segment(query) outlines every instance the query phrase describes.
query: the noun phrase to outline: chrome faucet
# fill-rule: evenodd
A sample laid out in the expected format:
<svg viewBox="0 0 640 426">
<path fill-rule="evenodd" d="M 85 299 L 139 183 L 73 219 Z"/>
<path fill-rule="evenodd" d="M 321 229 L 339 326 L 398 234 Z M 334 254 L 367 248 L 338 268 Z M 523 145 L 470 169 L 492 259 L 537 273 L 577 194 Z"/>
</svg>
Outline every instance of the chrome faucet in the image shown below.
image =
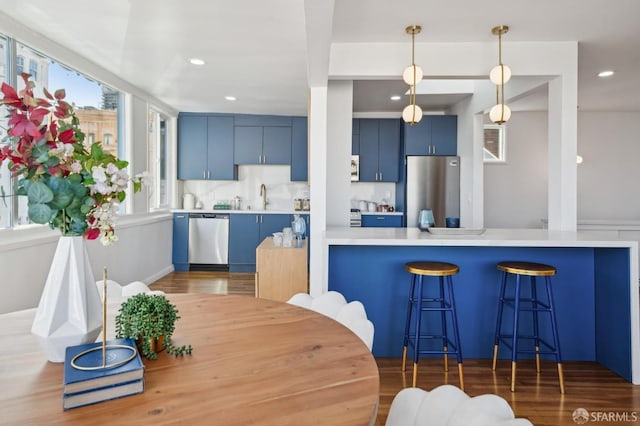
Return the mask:
<svg viewBox="0 0 640 426">
<path fill-rule="evenodd" d="M 260 196 L 262 196 L 263 210 L 266 210 L 266 207 L 268 203 L 267 198 L 267 190 L 265 185 L 263 184 L 261 184 L 260 189 Z"/>
</svg>

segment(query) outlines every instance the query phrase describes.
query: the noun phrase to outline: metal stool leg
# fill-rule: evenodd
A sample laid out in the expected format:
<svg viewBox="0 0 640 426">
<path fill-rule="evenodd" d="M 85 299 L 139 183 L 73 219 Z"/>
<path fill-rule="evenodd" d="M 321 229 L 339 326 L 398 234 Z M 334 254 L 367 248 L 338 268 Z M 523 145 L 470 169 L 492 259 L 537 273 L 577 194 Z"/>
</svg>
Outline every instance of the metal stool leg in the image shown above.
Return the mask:
<svg viewBox="0 0 640 426">
<path fill-rule="evenodd" d="M 408 302 L 407 313 L 403 343 L 402 372 L 406 372 L 406 360 L 408 344 L 410 326 L 412 311 L 414 296 L 414 292 L 416 279 L 416 275 L 412 274 L 411 286 L 410 287 Z"/>
<path fill-rule="evenodd" d="M 537 284 L 535 275 L 530 277 L 531 287 L 532 309 L 533 318 L 534 340 L 535 352 L 536 368 L 536 372 L 539 374 L 541 370 L 540 367 L 540 349 L 539 334 L 538 311 L 538 301 L 536 288 Z"/>
<path fill-rule="evenodd" d="M 554 303 L 551 288 L 551 281 L 548 275 L 545 279 L 546 288 L 550 311 L 551 316 L 552 328 L 551 326 L 555 349 L 556 359 L 557 361 L 560 390 L 561 394 L 565 393 L 563 372 L 559 340 L 558 336 L 556 319 Z"/>
<path fill-rule="evenodd" d="M 418 362 L 419 357 L 420 335 L 421 321 L 422 305 L 423 283 L 423 277 L 421 274 L 418 278 L 418 284 L 416 304 L 416 325 L 415 330 L 414 353 L 413 378 L 413 387 L 416 387 L 417 380 Z"/>
<path fill-rule="evenodd" d="M 446 353 L 448 350 L 446 318 L 446 313 L 444 285 L 444 277 L 439 277 L 440 302 L 441 314 L 441 321 L 443 348 L 444 353 L 443 355 L 444 369 L 445 373 L 449 371 L 448 366 L 448 354 Z"/>
<path fill-rule="evenodd" d="M 502 318 L 504 303 L 505 291 L 506 287 L 507 273 L 503 271 L 502 276 L 502 280 L 498 310 L 494 346 L 492 369 L 494 372 L 496 369 L 497 362 L 499 343 L 499 334 L 500 336 Z"/>
<path fill-rule="evenodd" d="M 460 387 L 464 392 L 464 381 L 462 365 L 461 342 L 459 334 L 459 330 L 458 326 L 455 301 L 451 276 L 447 276 L 447 281 L 450 300 L 450 310 L 452 318 L 452 324 L 454 331 L 456 350 L 457 357 L 459 378 L 460 383 Z"/>
<path fill-rule="evenodd" d="M 516 377 L 518 342 L 518 328 L 519 320 L 520 298 L 520 294 L 521 276 L 518 274 L 516 274 L 516 283 L 514 299 L 514 320 L 513 329 L 512 352 L 512 360 L 511 383 L 511 391 L 515 393 L 515 383 Z"/>
</svg>

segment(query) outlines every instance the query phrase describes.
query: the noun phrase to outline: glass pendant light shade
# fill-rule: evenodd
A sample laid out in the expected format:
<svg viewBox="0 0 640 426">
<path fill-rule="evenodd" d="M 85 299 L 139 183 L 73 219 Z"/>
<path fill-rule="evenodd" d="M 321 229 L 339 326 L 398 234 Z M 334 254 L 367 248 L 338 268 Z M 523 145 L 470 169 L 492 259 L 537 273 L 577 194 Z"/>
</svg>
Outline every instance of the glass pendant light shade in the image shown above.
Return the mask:
<svg viewBox="0 0 640 426">
<path fill-rule="evenodd" d="M 501 64 L 496 66 L 491 70 L 490 74 L 490 78 L 491 82 L 497 85 L 500 85 L 509 81 L 511 77 L 511 71 L 509 67 L 505 65 Z"/>
<path fill-rule="evenodd" d="M 421 119 L 423 115 L 422 109 L 418 105 L 412 104 L 405 107 L 402 113 L 402 117 L 405 122 L 411 125 L 412 124 L 418 123 Z"/>
<path fill-rule="evenodd" d="M 499 124 L 503 124 L 504 122 L 508 121 L 511 115 L 511 109 L 506 105 L 500 104 L 496 104 L 490 111 L 489 116 L 492 122 Z"/>
<path fill-rule="evenodd" d="M 423 76 L 423 72 L 420 66 L 414 64 L 408 66 L 403 73 L 403 78 L 404 82 L 410 86 L 414 86 L 422 80 Z M 415 76 L 415 82 L 414 79 L 414 74 Z M 415 73 L 413 72 L 415 68 Z"/>
</svg>

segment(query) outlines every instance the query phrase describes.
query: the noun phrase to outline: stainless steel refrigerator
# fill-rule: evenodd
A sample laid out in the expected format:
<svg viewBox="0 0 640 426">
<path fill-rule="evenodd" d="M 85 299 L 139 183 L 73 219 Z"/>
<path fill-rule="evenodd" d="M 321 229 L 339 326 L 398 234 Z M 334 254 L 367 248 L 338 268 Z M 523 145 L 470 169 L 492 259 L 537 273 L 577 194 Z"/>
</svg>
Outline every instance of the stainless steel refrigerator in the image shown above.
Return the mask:
<svg viewBox="0 0 640 426">
<path fill-rule="evenodd" d="M 406 227 L 417 227 L 419 211 L 423 209 L 432 209 L 436 227 L 445 227 L 445 217 L 460 217 L 460 178 L 459 157 L 449 156 L 407 156 L 406 185 Z"/>
</svg>

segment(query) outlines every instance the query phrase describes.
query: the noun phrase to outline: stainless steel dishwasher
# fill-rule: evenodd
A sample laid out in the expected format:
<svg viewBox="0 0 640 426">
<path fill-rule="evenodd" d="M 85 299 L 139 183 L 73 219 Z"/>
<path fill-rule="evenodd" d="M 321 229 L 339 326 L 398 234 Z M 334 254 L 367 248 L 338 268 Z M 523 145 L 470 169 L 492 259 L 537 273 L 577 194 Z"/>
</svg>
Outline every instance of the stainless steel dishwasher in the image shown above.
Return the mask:
<svg viewBox="0 0 640 426">
<path fill-rule="evenodd" d="M 189 222 L 188 260 L 191 269 L 228 269 L 229 222 L 229 214 L 205 213 L 189 213 Z"/>
</svg>

